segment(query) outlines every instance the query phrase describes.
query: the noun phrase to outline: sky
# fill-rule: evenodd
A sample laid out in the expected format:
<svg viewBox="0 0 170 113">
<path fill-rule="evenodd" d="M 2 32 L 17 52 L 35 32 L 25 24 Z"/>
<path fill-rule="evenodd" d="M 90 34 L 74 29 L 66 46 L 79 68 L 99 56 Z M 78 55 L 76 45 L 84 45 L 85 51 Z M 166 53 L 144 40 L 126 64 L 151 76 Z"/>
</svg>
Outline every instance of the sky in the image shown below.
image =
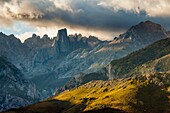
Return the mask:
<svg viewBox="0 0 170 113">
<path fill-rule="evenodd" d="M 133 25 L 135 25 L 142 21 L 150 20 L 157 23 L 161 24 L 165 29 L 170 30 L 170 0 L 0 0 L 0 31 L 8 35 L 13 34 L 19 38 L 23 41 L 27 38 L 31 37 L 33 33 L 42 36 L 47 33 L 51 37 L 56 36 L 58 30 L 63 28 L 67 28 L 69 34 L 80 33 L 85 36 L 93 35 L 98 37 L 102 40 L 110 40 L 119 35 L 119 34 L 124 32 Z"/>
</svg>

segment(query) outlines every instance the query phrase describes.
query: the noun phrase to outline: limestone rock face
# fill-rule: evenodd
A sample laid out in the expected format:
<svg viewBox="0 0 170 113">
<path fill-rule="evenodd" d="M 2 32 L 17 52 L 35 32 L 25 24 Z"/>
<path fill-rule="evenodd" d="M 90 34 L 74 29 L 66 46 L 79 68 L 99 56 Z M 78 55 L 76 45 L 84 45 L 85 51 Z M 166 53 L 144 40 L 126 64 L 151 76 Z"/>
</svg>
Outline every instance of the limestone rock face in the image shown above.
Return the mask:
<svg viewBox="0 0 170 113">
<path fill-rule="evenodd" d="M 37 89 L 36 88 L 35 84 L 34 84 L 28 80 L 25 79 L 23 75 L 20 71 L 19 69 L 18 69 L 12 64 L 5 59 L 6 58 L 0 57 L 0 93 L 0 111 L 3 110 L 24 106 L 35 102 L 39 100 L 40 99 L 40 95 Z"/>
<path fill-rule="evenodd" d="M 168 36 L 166 31 L 161 25 L 154 23 L 150 21 L 144 21 L 146 22 L 142 22 L 137 25 L 131 27 L 128 31 L 123 34 L 119 35 L 120 36 L 114 39 L 118 42 L 120 41 L 123 42 L 127 42 L 127 41 L 131 42 L 136 43 L 136 45 L 146 46 L 147 45 L 159 40 L 167 37 Z"/>
<path fill-rule="evenodd" d="M 81 48 L 85 48 L 83 49 L 95 47 L 97 45 L 102 43 L 102 41 L 97 38 L 93 36 L 89 36 L 88 38 L 86 37 L 84 37 L 80 34 L 77 35 L 78 34 L 73 35 L 69 35 L 71 46 L 72 50 L 75 50 Z"/>
<path fill-rule="evenodd" d="M 170 31 L 165 32 L 167 33 L 168 37 L 170 37 Z"/>
<path fill-rule="evenodd" d="M 67 35 L 67 30 L 66 29 L 62 29 L 58 31 L 58 34 L 56 38 L 54 38 L 53 46 L 57 47 L 56 48 L 57 51 L 58 49 L 59 53 L 66 53 L 70 51 L 70 41 L 68 36 Z"/>
<path fill-rule="evenodd" d="M 0 33 L 0 55 L 2 55 L 8 58 L 13 63 L 18 66 L 19 64 L 20 66 L 20 63 L 24 62 L 25 58 L 28 54 L 28 48 L 22 44 L 20 40 L 15 37 L 14 35 L 10 35 L 8 36 L 2 33 Z"/>
<path fill-rule="evenodd" d="M 57 38 L 56 36 L 53 40 L 53 47 L 54 45 L 56 49 L 59 53 L 60 54 L 65 53 L 69 53 L 80 48 L 85 48 L 83 49 L 94 47 L 102 42 L 102 41 L 95 37 L 94 36 L 84 37 L 80 34 L 70 35 L 68 37 L 67 33 L 67 29 L 60 29 L 62 30 L 58 30 L 58 33 Z"/>
<path fill-rule="evenodd" d="M 51 47 L 52 43 L 52 39 L 49 38 L 48 35 L 44 35 L 41 39 L 39 35 L 38 37 L 36 34 L 33 34 L 32 37 L 29 38 L 24 41 L 24 45 L 25 45 L 30 48 L 35 50 L 43 48 Z"/>
</svg>

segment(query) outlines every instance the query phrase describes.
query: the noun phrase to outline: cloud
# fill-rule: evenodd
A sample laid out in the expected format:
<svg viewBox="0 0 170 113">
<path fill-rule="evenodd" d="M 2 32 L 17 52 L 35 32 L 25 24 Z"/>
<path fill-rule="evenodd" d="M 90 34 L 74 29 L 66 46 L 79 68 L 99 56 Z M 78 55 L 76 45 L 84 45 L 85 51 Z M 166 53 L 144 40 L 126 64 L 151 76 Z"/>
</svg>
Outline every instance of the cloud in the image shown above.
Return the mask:
<svg viewBox="0 0 170 113">
<path fill-rule="evenodd" d="M 71 6 L 71 0 L 50 0 L 51 2 L 55 4 L 56 9 L 61 9 L 67 11 L 73 12 L 73 10 Z"/>
<path fill-rule="evenodd" d="M 150 0 L 149 3 L 145 0 L 143 3 L 143 8 L 141 5 L 141 9 L 142 7 L 144 11 L 145 8 L 147 13 L 149 16 L 158 17 L 156 16 L 163 17 L 170 17 L 170 11 L 169 13 L 170 9 L 170 4 L 169 6 L 170 2 L 169 0 L 160 0 L 154 1 L 156 0 Z M 142 5 L 142 2 L 141 3 Z M 151 6 L 153 7 L 150 7 Z"/>
<path fill-rule="evenodd" d="M 109 0 L 101 0 L 98 5 L 102 6 L 106 8 L 110 8 L 115 12 L 119 12 L 117 11 L 123 10 L 127 12 L 131 12 L 139 14 L 142 11 L 146 12 L 147 16 L 152 17 L 169 17 L 170 15 L 170 11 L 169 13 L 170 7 L 170 1 L 168 0 L 111 0 L 113 1 Z"/>
<path fill-rule="evenodd" d="M 117 12 L 121 10 L 123 10 L 127 12 L 130 11 L 135 13 L 139 13 L 139 9 L 140 11 L 139 6 L 139 5 L 137 0 L 111 0 L 113 1 L 109 0 L 99 0 L 101 1 L 97 4 L 100 6 L 103 6 L 105 8 L 111 9 L 115 12 Z"/>
<path fill-rule="evenodd" d="M 28 24 L 24 27 L 30 26 L 36 29 L 37 33 L 43 32 L 47 31 L 52 34 L 48 29 L 52 29 L 68 27 L 72 34 L 74 29 L 76 33 L 80 31 L 86 34 L 93 34 L 99 35 L 103 37 L 110 37 L 111 40 L 116 34 L 125 30 L 141 21 L 149 20 L 153 20 L 154 22 L 158 22 L 168 27 L 170 26 L 170 21 L 169 23 L 170 15 L 170 1 L 168 0 L 0 0 L 0 23 L 8 26 L 14 24 L 17 20 Z M 28 34 L 33 31 L 23 32 L 19 34 Z M 37 28 L 42 28 L 40 29 Z"/>
<path fill-rule="evenodd" d="M 0 3 L 0 8 L 2 13 L 0 15 L 1 16 L 8 19 L 15 20 L 20 20 L 32 22 L 42 22 L 42 26 L 45 21 L 48 23 L 53 23 L 54 25 L 62 23 L 70 25 L 89 27 L 94 27 L 101 28 L 105 29 L 106 28 L 113 30 L 117 29 L 120 26 L 125 28 L 129 27 L 128 23 L 131 23 L 129 18 L 128 22 L 127 24 L 127 19 L 123 17 L 131 16 L 132 20 L 138 19 L 139 22 L 139 16 L 141 17 L 140 18 L 163 17 L 170 17 L 170 12 L 169 14 L 170 6 L 170 1 L 168 0 L 133 0 L 80 0 L 28 0 L 2 0 Z M 122 23 L 122 25 L 118 24 Z M 121 17 L 122 21 L 120 19 Z"/>
<path fill-rule="evenodd" d="M 43 15 L 43 13 L 40 8 L 37 3 L 38 1 L 39 0 L 35 1 L 31 0 L 30 1 L 22 0 L 12 0 L 8 1 L 4 2 L 5 3 L 1 6 L 2 8 L 1 7 L 3 13 L 1 14 L 6 18 L 8 18 L 12 20 L 14 19 L 18 20 L 37 19 L 41 18 Z"/>
</svg>

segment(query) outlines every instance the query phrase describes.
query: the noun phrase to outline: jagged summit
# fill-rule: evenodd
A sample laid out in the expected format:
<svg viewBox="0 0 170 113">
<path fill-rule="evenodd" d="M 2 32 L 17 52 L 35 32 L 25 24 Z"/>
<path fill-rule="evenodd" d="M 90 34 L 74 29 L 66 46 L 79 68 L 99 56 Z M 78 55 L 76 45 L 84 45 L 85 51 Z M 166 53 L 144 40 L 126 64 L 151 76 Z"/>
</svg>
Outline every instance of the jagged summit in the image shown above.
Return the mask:
<svg viewBox="0 0 170 113">
<path fill-rule="evenodd" d="M 161 25 L 148 20 L 144 22 L 141 22 L 137 25 L 131 27 L 131 29 L 136 29 L 141 30 L 141 29 L 152 32 L 165 32 L 165 30 Z"/>
<path fill-rule="evenodd" d="M 43 35 L 42 39 L 48 39 L 49 38 L 47 34 Z"/>
<path fill-rule="evenodd" d="M 115 37 L 114 39 L 114 43 L 115 41 L 118 42 L 134 42 L 139 45 L 142 43 L 143 43 L 142 45 L 144 46 L 159 40 L 164 38 L 168 38 L 166 37 L 168 36 L 166 30 L 159 24 L 152 22 L 148 20 L 149 21 L 141 22 L 138 24 L 134 26 L 133 26 L 129 29 L 124 34 L 120 34 L 119 37 Z"/>
<path fill-rule="evenodd" d="M 24 45 L 25 45 L 32 49 L 37 49 L 51 47 L 52 43 L 52 39 L 49 39 L 51 38 L 47 36 L 49 35 L 44 35 L 42 38 L 39 36 L 35 34 L 33 34 L 32 37 L 29 38 L 24 41 Z"/>
<path fill-rule="evenodd" d="M 102 41 L 97 38 L 98 37 L 91 36 L 87 37 L 80 35 L 82 34 L 69 35 L 68 37 L 67 33 L 67 29 L 65 27 L 64 29 L 58 30 L 58 32 L 57 37 L 54 38 L 53 41 L 54 39 L 52 46 L 52 47 L 56 47 L 56 50 L 60 52 L 58 53 L 67 53 L 71 51 L 73 51 L 80 48 L 88 48 L 93 47 L 102 42 Z"/>
<path fill-rule="evenodd" d="M 60 52 L 68 52 L 70 48 L 70 41 L 67 35 L 67 29 L 65 28 L 66 29 L 62 29 L 58 31 L 57 39 L 57 43 L 59 51 Z"/>
<path fill-rule="evenodd" d="M 143 25 L 141 24 L 145 25 L 149 24 L 152 25 L 156 25 L 154 24 L 161 26 L 161 25 L 153 22 L 149 20 L 145 20 L 147 21 L 143 21 L 138 24 L 139 25 Z"/>
<path fill-rule="evenodd" d="M 66 28 L 58 30 L 57 39 L 58 40 L 60 40 L 64 38 L 67 38 L 67 29 Z"/>
<path fill-rule="evenodd" d="M 59 53 L 63 53 L 71 51 L 69 50 L 70 48 L 70 41 L 67 35 L 67 30 L 65 27 L 64 29 L 58 30 L 58 33 L 56 38 L 54 38 L 54 41 L 52 46 L 54 47 L 55 46 L 57 51 L 59 51 Z"/>
</svg>

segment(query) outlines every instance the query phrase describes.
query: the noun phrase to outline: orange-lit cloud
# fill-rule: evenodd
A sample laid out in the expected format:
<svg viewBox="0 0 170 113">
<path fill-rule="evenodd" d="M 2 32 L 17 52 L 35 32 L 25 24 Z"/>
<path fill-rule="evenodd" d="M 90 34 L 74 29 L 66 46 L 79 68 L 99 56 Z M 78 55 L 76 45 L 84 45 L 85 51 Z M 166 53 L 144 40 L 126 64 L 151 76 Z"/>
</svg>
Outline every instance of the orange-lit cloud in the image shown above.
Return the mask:
<svg viewBox="0 0 170 113">
<path fill-rule="evenodd" d="M 114 11 L 124 10 L 126 11 L 130 11 L 136 13 L 140 13 L 140 11 L 145 11 L 148 16 L 153 17 L 163 17 L 170 16 L 170 7 L 169 3 L 170 5 L 170 0 L 100 0 L 99 4 L 97 4 L 106 8 L 110 8 Z"/>
<path fill-rule="evenodd" d="M 164 25 L 169 28 L 170 24 L 169 20 L 170 18 L 170 1 L 168 0 L 0 0 L 0 25 L 1 23 L 0 29 L 6 27 L 15 25 L 16 20 L 17 21 L 26 23 L 23 29 L 27 27 L 31 27 L 35 29 L 35 33 L 42 35 L 42 33 L 46 34 L 53 35 L 57 33 L 57 29 L 61 28 L 65 28 L 65 27 L 69 29 L 70 33 L 74 33 L 76 32 L 81 33 L 85 35 L 95 35 L 103 39 L 112 39 L 120 33 L 124 31 L 133 25 L 137 24 L 141 21 L 150 20 Z M 16 34 L 24 39 L 28 37 L 32 32 L 32 30 L 28 31 L 24 31 Z"/>
</svg>

